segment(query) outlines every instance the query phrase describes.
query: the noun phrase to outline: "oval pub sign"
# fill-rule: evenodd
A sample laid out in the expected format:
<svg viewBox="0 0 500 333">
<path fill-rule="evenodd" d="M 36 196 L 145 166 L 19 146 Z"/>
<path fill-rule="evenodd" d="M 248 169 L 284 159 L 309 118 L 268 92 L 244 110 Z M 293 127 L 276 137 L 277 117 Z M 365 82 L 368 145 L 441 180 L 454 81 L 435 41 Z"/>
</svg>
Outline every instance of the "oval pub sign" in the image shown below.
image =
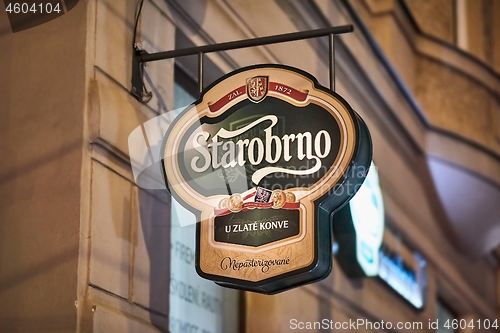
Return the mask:
<svg viewBox="0 0 500 333">
<path fill-rule="evenodd" d="M 351 198 L 364 180 L 371 161 L 372 148 L 369 133 L 363 121 L 339 95 L 319 85 L 314 77 L 298 69 L 280 65 L 257 65 L 240 69 L 225 76 L 206 89 L 197 102 L 184 110 L 175 120 L 164 137 L 162 166 L 167 188 L 178 201 L 195 214 L 198 220 L 197 229 L 196 269 L 199 275 L 224 286 L 271 294 L 327 277 L 331 269 L 331 216 Z"/>
</svg>

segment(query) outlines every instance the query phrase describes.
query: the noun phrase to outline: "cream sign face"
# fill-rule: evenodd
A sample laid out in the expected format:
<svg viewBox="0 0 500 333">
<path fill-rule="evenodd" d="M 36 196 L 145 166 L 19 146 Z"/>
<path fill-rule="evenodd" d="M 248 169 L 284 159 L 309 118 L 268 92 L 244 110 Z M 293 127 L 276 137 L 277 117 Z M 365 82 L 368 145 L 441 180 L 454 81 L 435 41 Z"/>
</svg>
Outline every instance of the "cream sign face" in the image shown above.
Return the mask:
<svg viewBox="0 0 500 333">
<path fill-rule="evenodd" d="M 326 277 L 331 268 L 330 225 L 328 216 L 355 193 L 346 188 L 347 182 L 354 186 L 363 181 L 366 174 L 354 171 L 356 167 L 369 165 L 371 158 L 371 144 L 366 126 L 341 97 L 318 85 L 315 79 L 306 73 L 289 67 L 273 65 L 263 65 L 245 68 L 229 74 L 208 88 L 194 105 L 186 109 L 173 123 L 164 137 L 163 148 L 163 171 L 168 189 L 183 205 L 198 217 L 196 269 L 199 275 L 226 286 L 266 293 L 273 293 Z"/>
</svg>

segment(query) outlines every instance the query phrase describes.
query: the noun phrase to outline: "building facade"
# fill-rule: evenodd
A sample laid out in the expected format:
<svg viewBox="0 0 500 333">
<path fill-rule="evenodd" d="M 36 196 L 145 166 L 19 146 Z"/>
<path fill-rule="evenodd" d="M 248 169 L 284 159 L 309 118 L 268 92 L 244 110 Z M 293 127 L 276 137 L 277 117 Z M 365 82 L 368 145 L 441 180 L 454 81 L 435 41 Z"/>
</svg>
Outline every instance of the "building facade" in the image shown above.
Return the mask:
<svg viewBox="0 0 500 333">
<path fill-rule="evenodd" d="M 314 331 L 429 332 L 439 330 L 430 323 L 457 319 L 459 332 L 498 331 L 500 296 L 500 23 L 500 3 L 495 0 L 319 0 L 298 1 L 190 0 L 177 1 L 145 0 L 87 0 L 55 20 L 28 30 L 12 34 L 6 13 L 1 14 L 1 63 L 0 145 L 4 158 L 0 168 L 0 332 L 209 332 L 213 333 Z M 146 88 L 153 98 L 144 104 L 131 95 L 134 45 L 150 53 L 346 24 L 354 24 L 354 33 L 336 36 L 336 89 L 366 121 L 371 133 L 385 211 L 384 243 L 393 264 L 413 280 L 420 266 L 422 306 L 410 303 L 406 284 L 396 287 L 382 278 L 351 278 L 333 254 L 333 272 L 322 281 L 270 296 L 224 288 L 198 277 L 194 269 L 194 227 L 184 225 L 193 219 L 189 212 L 173 200 L 165 189 L 139 187 L 131 165 L 137 162 L 130 152 L 129 135 L 138 127 L 150 141 L 164 134 L 163 119 L 173 119 L 180 109 L 198 98 L 197 56 L 191 56 L 148 63 L 143 70 Z M 244 66 L 263 63 L 284 64 L 307 71 L 328 87 L 328 39 L 322 38 L 205 54 L 204 87 L 223 75 Z M 342 325 L 363 320 L 361 326 Z"/>
</svg>

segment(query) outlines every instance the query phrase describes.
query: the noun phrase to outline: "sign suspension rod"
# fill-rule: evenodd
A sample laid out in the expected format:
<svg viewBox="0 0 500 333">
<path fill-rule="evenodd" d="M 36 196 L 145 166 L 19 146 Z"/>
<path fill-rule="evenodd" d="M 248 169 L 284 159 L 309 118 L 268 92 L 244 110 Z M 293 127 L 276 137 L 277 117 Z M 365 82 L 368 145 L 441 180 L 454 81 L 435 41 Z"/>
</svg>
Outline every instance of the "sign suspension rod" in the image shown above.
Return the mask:
<svg viewBox="0 0 500 333">
<path fill-rule="evenodd" d="M 199 52 L 198 55 L 198 81 L 199 91 L 200 95 L 203 89 L 203 66 L 204 54 L 203 52 Z"/>
<path fill-rule="evenodd" d="M 193 55 L 201 53 L 207 53 L 225 51 L 249 47 L 259 46 L 278 43 L 328 36 L 353 32 L 354 28 L 353 25 L 342 25 L 344 26 L 339 26 L 312 30 L 290 33 L 256 38 L 222 43 L 201 46 L 175 50 L 153 53 L 148 53 L 144 51 L 137 54 L 138 61 L 142 63 L 167 59 L 184 56 Z"/>
<path fill-rule="evenodd" d="M 329 33 L 329 73 L 330 85 L 330 89 L 335 92 L 335 35 L 331 33 L 330 35 Z"/>
<path fill-rule="evenodd" d="M 184 56 L 194 55 L 198 55 L 198 84 L 201 93 L 203 86 L 203 58 L 205 53 L 218 52 L 244 48 L 308 39 L 329 36 L 329 65 L 330 89 L 335 91 L 335 62 L 334 41 L 335 35 L 353 32 L 354 28 L 352 24 L 312 30 L 283 34 L 229 42 L 201 46 L 161 52 L 150 53 L 137 47 L 134 48 L 134 60 L 132 77 L 132 87 L 131 94 L 143 103 L 147 103 L 151 98 L 150 93 L 144 93 L 143 70 L 145 63 L 154 61 L 163 60 Z"/>
</svg>

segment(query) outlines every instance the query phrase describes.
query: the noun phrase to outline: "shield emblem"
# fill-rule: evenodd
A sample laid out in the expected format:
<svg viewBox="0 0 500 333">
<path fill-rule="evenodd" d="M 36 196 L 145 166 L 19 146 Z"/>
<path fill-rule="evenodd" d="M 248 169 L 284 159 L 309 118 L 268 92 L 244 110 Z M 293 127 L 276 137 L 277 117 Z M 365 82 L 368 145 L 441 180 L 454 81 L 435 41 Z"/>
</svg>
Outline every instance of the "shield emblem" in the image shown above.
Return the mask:
<svg viewBox="0 0 500 333">
<path fill-rule="evenodd" d="M 248 98 L 253 102 L 257 103 L 263 100 L 266 96 L 268 92 L 268 76 L 256 76 L 251 78 L 247 78 L 246 83 L 246 87 Z"/>
</svg>

